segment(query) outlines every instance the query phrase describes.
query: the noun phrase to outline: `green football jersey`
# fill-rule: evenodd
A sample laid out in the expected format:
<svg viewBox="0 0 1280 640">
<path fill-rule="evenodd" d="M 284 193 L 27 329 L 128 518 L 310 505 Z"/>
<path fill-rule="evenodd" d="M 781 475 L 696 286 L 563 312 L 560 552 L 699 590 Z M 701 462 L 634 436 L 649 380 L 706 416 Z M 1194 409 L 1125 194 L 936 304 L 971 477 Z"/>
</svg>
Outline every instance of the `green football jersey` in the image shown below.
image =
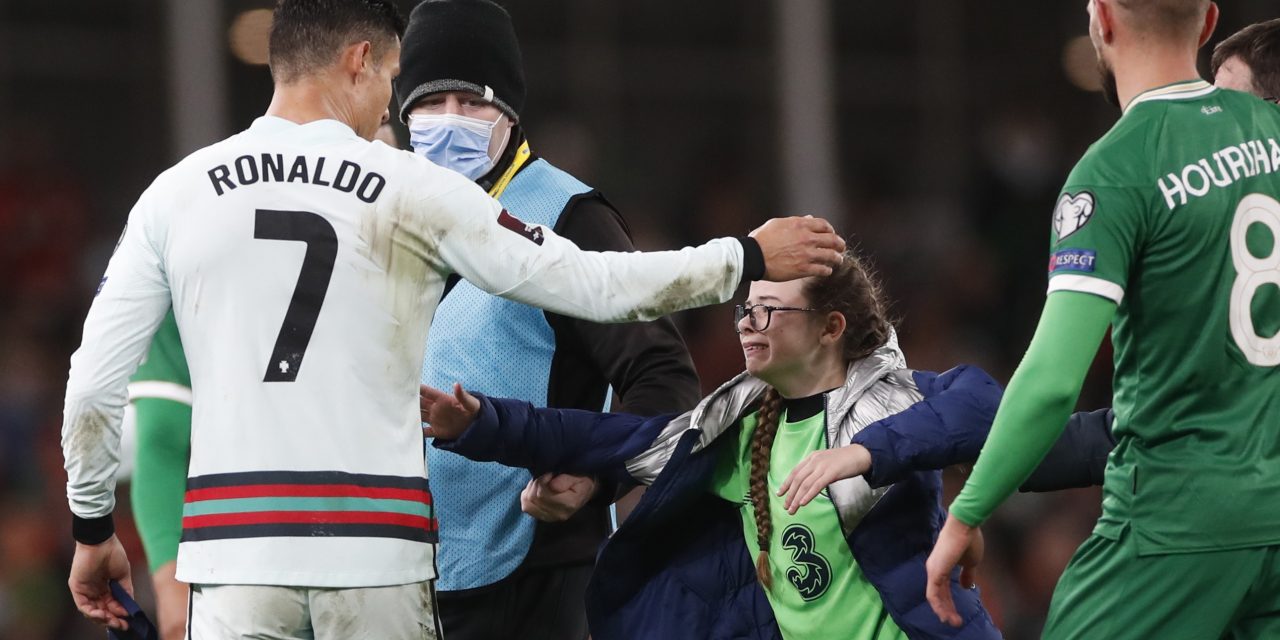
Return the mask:
<svg viewBox="0 0 1280 640">
<path fill-rule="evenodd" d="M 173 383 L 189 390 L 190 386 L 190 376 L 173 310 L 170 310 L 159 326 L 152 340 L 151 346 L 146 357 L 131 380 L 131 384 L 153 381 Z M 143 397 L 160 397 L 153 395 L 147 395 Z M 189 396 L 184 402 L 190 404 Z"/>
<path fill-rule="evenodd" d="M 150 570 L 154 573 L 161 565 L 176 560 L 182 529 L 182 516 L 190 447 L 192 393 L 189 372 L 174 315 L 171 310 L 157 329 L 145 360 L 130 382 L 129 395 L 133 410 L 137 448 L 133 478 L 130 487 L 134 518 L 142 541 Z"/>
<path fill-rule="evenodd" d="M 1119 304 L 1113 324 L 1115 433 L 1118 443 L 1107 465 L 1100 533 L 1115 536 L 1123 526 L 1132 527 L 1140 553 L 1223 549 L 1280 543 L 1280 266 L 1280 107 L 1255 97 L 1195 81 L 1154 89 L 1135 98 L 1112 130 L 1091 147 L 1071 173 L 1054 212 L 1048 289 L 1095 293 Z"/>
<path fill-rule="evenodd" d="M 878 592 L 864 576 L 845 539 L 837 511 L 826 490 L 792 516 L 788 514 L 777 491 L 792 469 L 810 453 L 825 448 L 825 415 L 821 413 L 792 423 L 783 414 L 772 448 L 767 483 L 773 534 L 770 539 L 769 561 L 773 585 L 766 593 L 784 639 L 907 640 L 905 635 L 889 615 Z M 755 413 L 743 419 L 737 441 L 724 448 L 712 481 L 713 493 L 739 506 L 744 535 L 753 560 L 759 553 L 755 512 L 749 496 L 751 438 L 758 420 Z"/>
</svg>

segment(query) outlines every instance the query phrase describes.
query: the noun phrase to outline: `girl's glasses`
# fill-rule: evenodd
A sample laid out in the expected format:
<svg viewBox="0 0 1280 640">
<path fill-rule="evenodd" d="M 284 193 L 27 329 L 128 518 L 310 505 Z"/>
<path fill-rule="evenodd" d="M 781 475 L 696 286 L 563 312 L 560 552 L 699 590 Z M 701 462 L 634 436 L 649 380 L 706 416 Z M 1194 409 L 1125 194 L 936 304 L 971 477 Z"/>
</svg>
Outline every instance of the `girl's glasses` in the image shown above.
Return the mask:
<svg viewBox="0 0 1280 640">
<path fill-rule="evenodd" d="M 741 333 L 741 322 L 744 317 L 748 318 L 750 327 L 757 332 L 767 330 L 771 322 L 772 314 L 777 311 L 790 311 L 817 312 L 818 309 L 792 307 L 774 306 L 759 304 L 747 306 L 739 304 L 735 306 L 735 317 L 734 324 L 736 332 Z"/>
</svg>

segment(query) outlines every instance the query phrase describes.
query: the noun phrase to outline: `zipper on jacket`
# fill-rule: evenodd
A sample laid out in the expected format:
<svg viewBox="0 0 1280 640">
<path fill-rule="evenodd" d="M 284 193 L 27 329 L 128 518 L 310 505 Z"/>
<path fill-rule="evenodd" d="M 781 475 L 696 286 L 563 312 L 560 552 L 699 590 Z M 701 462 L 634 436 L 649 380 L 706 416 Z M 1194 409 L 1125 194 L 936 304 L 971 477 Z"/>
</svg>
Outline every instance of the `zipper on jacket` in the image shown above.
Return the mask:
<svg viewBox="0 0 1280 640">
<path fill-rule="evenodd" d="M 823 392 L 823 410 L 822 408 L 823 419 L 822 425 L 824 441 L 826 442 L 828 450 L 832 448 L 831 433 L 828 427 L 828 406 L 829 392 Z"/>
</svg>

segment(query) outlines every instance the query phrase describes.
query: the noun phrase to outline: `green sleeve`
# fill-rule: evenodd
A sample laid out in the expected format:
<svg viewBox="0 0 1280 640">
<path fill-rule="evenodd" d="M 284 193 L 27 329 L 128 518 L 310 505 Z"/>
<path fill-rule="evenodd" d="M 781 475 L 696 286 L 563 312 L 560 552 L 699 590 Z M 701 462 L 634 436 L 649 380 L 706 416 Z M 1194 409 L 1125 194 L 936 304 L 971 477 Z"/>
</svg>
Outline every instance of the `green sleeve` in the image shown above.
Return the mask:
<svg viewBox="0 0 1280 640">
<path fill-rule="evenodd" d="M 190 375 L 174 313 L 171 309 L 156 331 L 146 357 L 131 380 L 132 382 L 159 381 L 169 382 L 189 388 L 191 387 Z"/>
<path fill-rule="evenodd" d="M 1048 275 L 1048 290 L 1052 292 L 1061 290 L 1089 293 L 1111 299 L 1118 304 L 1122 300 L 1135 264 L 1135 248 L 1142 246 L 1146 233 L 1145 219 L 1141 214 L 1147 207 L 1139 198 L 1144 191 L 1129 187 L 1113 187 L 1090 184 L 1075 186 L 1069 181 L 1058 201 L 1054 216 Z M 1082 170 L 1078 169 L 1072 176 L 1074 180 Z"/>
<path fill-rule="evenodd" d="M 1100 296 L 1070 291 L 1060 291 L 1049 295 L 1035 334 L 1004 395 L 988 439 L 969 479 L 951 506 L 951 514 L 969 526 L 979 525 L 1031 474 L 1060 435 L 1076 402 L 1086 374 L 1116 310 L 1116 303 Z"/>
<path fill-rule="evenodd" d="M 190 449 L 191 406 L 177 401 L 146 397 L 134 399 L 137 418 L 137 446 L 136 465 L 131 486 L 131 496 L 134 516 L 151 572 L 166 563 L 176 559 L 182 528 L 181 524 Z"/>
</svg>

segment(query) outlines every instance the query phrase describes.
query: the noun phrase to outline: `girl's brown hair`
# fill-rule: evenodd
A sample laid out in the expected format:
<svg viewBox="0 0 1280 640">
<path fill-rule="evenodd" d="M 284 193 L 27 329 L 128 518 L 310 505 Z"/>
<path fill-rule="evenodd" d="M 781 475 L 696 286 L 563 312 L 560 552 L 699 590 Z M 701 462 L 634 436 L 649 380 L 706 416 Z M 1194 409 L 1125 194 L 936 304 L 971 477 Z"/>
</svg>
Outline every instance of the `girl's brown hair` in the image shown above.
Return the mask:
<svg viewBox="0 0 1280 640">
<path fill-rule="evenodd" d="M 808 300 L 808 306 L 820 312 L 824 323 L 826 313 L 834 311 L 842 314 L 846 321 L 842 354 L 845 363 L 867 357 L 887 342 L 892 326 L 878 281 L 865 263 L 850 250 L 845 253 L 842 263 L 829 276 L 811 279 L 804 284 L 803 292 Z M 769 387 L 764 395 L 750 447 L 749 497 L 753 505 L 759 550 L 756 562 L 757 577 L 765 589 L 771 589 L 772 583 L 768 553 L 772 532 L 767 481 L 771 453 L 782 409 L 782 398 L 775 388 Z"/>
</svg>

